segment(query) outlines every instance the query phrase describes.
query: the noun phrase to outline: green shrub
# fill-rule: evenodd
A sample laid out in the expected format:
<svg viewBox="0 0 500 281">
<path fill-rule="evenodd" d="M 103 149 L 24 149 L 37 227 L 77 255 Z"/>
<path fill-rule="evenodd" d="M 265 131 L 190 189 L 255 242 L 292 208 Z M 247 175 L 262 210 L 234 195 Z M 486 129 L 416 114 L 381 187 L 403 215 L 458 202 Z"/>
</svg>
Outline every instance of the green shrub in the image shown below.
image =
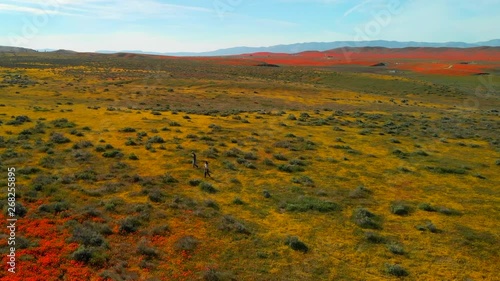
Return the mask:
<svg viewBox="0 0 500 281">
<path fill-rule="evenodd" d="M 292 178 L 292 182 L 294 183 L 301 184 L 305 186 L 314 186 L 314 181 L 310 178 L 307 176 L 299 176 L 301 177 L 296 177 Z"/>
<path fill-rule="evenodd" d="M 172 183 L 176 183 L 180 182 L 171 175 L 167 173 L 168 174 L 165 174 L 162 178 L 162 182 L 168 184 Z"/>
<path fill-rule="evenodd" d="M 198 246 L 199 242 L 194 236 L 189 235 L 187 236 L 181 237 L 181 238 L 177 240 L 174 244 L 174 248 L 179 251 L 192 251 Z"/>
<path fill-rule="evenodd" d="M 440 174 L 465 174 L 466 172 L 464 169 L 458 168 L 437 167 L 428 166 L 427 165 L 426 169 L 432 172 L 434 172 Z"/>
<path fill-rule="evenodd" d="M 243 234 L 250 234 L 250 232 L 244 224 L 233 217 L 229 215 L 224 215 L 221 220 L 220 224 L 219 225 L 219 229 L 223 231 L 228 231 Z"/>
<path fill-rule="evenodd" d="M 103 146 L 97 146 L 95 149 L 96 152 L 102 152 L 106 151 L 105 147 Z"/>
<path fill-rule="evenodd" d="M 215 201 L 211 200 L 206 200 L 204 203 L 206 207 L 211 208 L 215 210 L 219 210 L 220 208 L 219 206 Z"/>
<path fill-rule="evenodd" d="M 15 217 L 25 217 L 28 211 L 27 208 L 21 203 L 22 202 L 16 201 L 14 207 L 15 209 L 13 213 L 14 213 Z M 10 215 L 9 211 L 7 209 L 6 215 L 7 217 L 12 218 Z"/>
<path fill-rule="evenodd" d="M 306 212 L 311 211 L 326 212 L 330 212 L 340 210 L 340 208 L 337 204 L 333 202 L 325 201 L 312 197 L 302 197 L 298 200 L 293 202 L 287 202 L 285 208 L 287 211 L 294 212 Z"/>
<path fill-rule="evenodd" d="M 403 202 L 393 202 L 390 207 L 390 211 L 394 214 L 402 216 L 409 215 L 411 211 L 411 207 L 407 204 Z"/>
<path fill-rule="evenodd" d="M 275 166 L 275 164 L 271 159 L 267 158 L 266 157 L 263 161 L 263 164 L 267 166 Z"/>
<path fill-rule="evenodd" d="M 236 205 L 244 205 L 244 201 L 243 201 L 239 198 L 235 198 L 232 203 Z"/>
<path fill-rule="evenodd" d="M 103 236 L 91 226 L 90 225 L 86 225 L 84 226 L 78 226 L 73 229 L 73 233 L 72 240 L 77 242 L 85 246 L 93 246 L 97 247 L 102 246 L 106 244 L 106 242 Z"/>
<path fill-rule="evenodd" d="M 225 168 L 231 170 L 236 171 L 237 169 L 236 167 L 232 162 L 228 161 L 223 161 L 223 164 Z"/>
<path fill-rule="evenodd" d="M 378 234 L 373 232 L 366 232 L 365 234 L 365 238 L 368 242 L 372 243 L 377 244 L 385 243 L 386 239 Z"/>
<path fill-rule="evenodd" d="M 409 274 L 406 269 L 401 266 L 396 264 L 392 265 L 391 264 L 387 264 L 386 267 L 386 272 L 391 275 L 395 276 L 400 277 L 408 276 Z"/>
<path fill-rule="evenodd" d="M 301 172 L 305 170 L 303 167 L 295 165 L 281 164 L 282 165 L 278 165 L 278 170 L 285 172 L 292 173 L 297 172 Z"/>
<path fill-rule="evenodd" d="M 108 151 L 103 153 L 102 156 L 106 158 L 120 158 L 124 156 L 125 155 L 118 150 L 111 150 L 113 151 Z"/>
<path fill-rule="evenodd" d="M 50 137 L 50 141 L 57 144 L 62 144 L 71 142 L 71 140 L 63 135 L 62 133 L 54 133 L 56 132 L 52 133 Z"/>
<path fill-rule="evenodd" d="M 372 192 L 372 191 L 368 189 L 362 185 L 361 185 L 357 187 L 349 193 L 349 197 L 354 198 L 366 198 L 370 196 Z"/>
<path fill-rule="evenodd" d="M 249 160 L 257 160 L 258 158 L 258 156 L 251 152 L 246 153 L 244 155 L 244 159 Z"/>
<path fill-rule="evenodd" d="M 149 138 L 147 142 L 152 144 L 153 143 L 165 143 L 165 141 L 162 137 L 158 136 L 154 136 L 150 138 Z"/>
<path fill-rule="evenodd" d="M 46 157 L 41 158 L 38 164 L 44 168 L 46 168 L 50 169 L 54 168 L 56 163 L 56 159 L 53 158 L 48 156 L 44 156 Z"/>
<path fill-rule="evenodd" d="M 359 226 L 363 228 L 374 229 L 380 229 L 381 227 L 378 221 L 378 220 L 377 216 L 366 209 L 364 208 L 359 208 L 355 209 L 352 216 L 355 223 Z"/>
<path fill-rule="evenodd" d="M 192 179 L 188 181 L 189 185 L 194 187 L 199 185 L 202 181 L 199 179 Z"/>
<path fill-rule="evenodd" d="M 309 250 L 308 246 L 303 242 L 299 240 L 299 238 L 295 236 L 288 236 L 285 241 L 285 245 L 290 246 L 293 250 L 298 251 L 305 253 L 307 253 Z"/>
<path fill-rule="evenodd" d="M 128 217 L 120 221 L 120 225 L 119 230 L 120 233 L 131 233 L 136 232 L 141 224 L 139 220 L 137 218 L 133 217 Z"/>
<path fill-rule="evenodd" d="M 35 167 L 24 167 L 17 170 L 17 173 L 23 175 L 30 175 L 35 174 L 41 171 L 39 168 Z"/>
<path fill-rule="evenodd" d="M 404 249 L 403 248 L 400 244 L 396 243 L 390 243 L 387 247 L 390 252 L 397 255 L 404 255 L 405 253 Z"/>
<path fill-rule="evenodd" d="M 422 203 L 418 205 L 418 207 L 421 211 L 422 210 L 429 212 L 436 212 L 437 210 L 436 208 L 427 203 Z"/>
<path fill-rule="evenodd" d="M 200 189 L 205 192 L 213 194 L 217 192 L 217 189 L 212 186 L 213 185 L 207 182 L 202 182 L 200 185 Z"/>
<path fill-rule="evenodd" d="M 445 207 L 437 207 L 437 212 L 438 212 L 445 215 L 452 216 L 458 216 L 462 214 L 458 211 L 454 209 Z"/>
<path fill-rule="evenodd" d="M 149 200 L 156 203 L 160 203 L 165 201 L 165 194 L 159 190 L 155 189 L 156 190 L 151 190 L 148 195 Z"/>
<path fill-rule="evenodd" d="M 289 161 L 290 165 L 302 166 L 306 166 L 307 165 L 306 162 L 300 159 L 294 159 Z"/>
<path fill-rule="evenodd" d="M 119 129 L 119 132 L 136 132 L 136 129 L 134 128 L 128 127 L 124 127 L 126 128 Z"/>
<path fill-rule="evenodd" d="M 61 119 L 56 119 L 50 123 L 54 125 L 54 127 L 59 128 L 71 128 L 75 127 L 75 125 L 74 123 L 69 121 L 65 118 L 59 118 Z"/>
<path fill-rule="evenodd" d="M 168 225 L 164 224 L 157 226 L 155 226 L 151 231 L 151 235 L 154 236 L 164 235 L 170 232 L 170 227 Z"/>
<path fill-rule="evenodd" d="M 160 257 L 159 256 L 159 251 L 156 249 L 147 245 L 149 244 L 147 240 L 143 238 L 138 244 L 137 249 L 137 253 L 143 255 L 148 260 L 156 258 Z"/>
</svg>

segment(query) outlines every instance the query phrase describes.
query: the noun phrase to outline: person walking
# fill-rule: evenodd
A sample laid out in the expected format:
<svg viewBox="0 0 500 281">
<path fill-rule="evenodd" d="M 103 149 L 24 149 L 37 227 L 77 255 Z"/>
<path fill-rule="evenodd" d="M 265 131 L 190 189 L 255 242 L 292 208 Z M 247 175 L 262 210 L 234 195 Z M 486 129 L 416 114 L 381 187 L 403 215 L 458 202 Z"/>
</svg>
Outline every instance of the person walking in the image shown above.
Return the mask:
<svg viewBox="0 0 500 281">
<path fill-rule="evenodd" d="M 204 168 L 204 177 L 206 178 L 207 176 L 211 178 L 210 172 L 208 164 L 208 161 L 205 161 Z"/>
<path fill-rule="evenodd" d="M 192 162 L 193 168 L 198 168 L 196 157 L 196 155 L 193 151 L 192 153 L 193 158 Z"/>
</svg>

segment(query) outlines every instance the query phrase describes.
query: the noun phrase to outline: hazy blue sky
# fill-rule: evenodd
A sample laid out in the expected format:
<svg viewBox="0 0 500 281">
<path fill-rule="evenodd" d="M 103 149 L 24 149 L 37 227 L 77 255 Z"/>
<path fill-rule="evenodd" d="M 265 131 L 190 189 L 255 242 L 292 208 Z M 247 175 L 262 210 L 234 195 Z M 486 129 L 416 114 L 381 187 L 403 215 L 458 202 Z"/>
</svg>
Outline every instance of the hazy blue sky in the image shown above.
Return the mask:
<svg viewBox="0 0 500 281">
<path fill-rule="evenodd" d="M 436 42 L 457 41 L 474 42 L 500 38 L 500 0 L 296 0 L 93 0 L 0 0 L 0 45 L 19 46 L 38 49 L 47 48 L 83 51 L 108 50 L 141 50 L 167 52 L 182 51 L 206 51 L 235 46 L 266 46 L 310 41 L 368 40 L 429 41 Z"/>
</svg>

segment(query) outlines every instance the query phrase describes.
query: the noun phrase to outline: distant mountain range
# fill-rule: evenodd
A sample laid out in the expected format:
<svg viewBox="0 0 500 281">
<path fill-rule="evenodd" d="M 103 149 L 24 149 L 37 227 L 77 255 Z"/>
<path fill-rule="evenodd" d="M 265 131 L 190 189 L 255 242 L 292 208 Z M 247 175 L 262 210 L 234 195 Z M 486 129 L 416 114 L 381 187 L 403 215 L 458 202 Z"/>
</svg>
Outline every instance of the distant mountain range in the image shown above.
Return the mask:
<svg viewBox="0 0 500 281">
<path fill-rule="evenodd" d="M 370 41 L 346 41 L 324 42 L 317 42 L 301 43 L 282 45 L 278 45 L 267 47 L 236 47 L 223 49 L 207 52 L 179 52 L 173 53 L 169 52 L 165 53 L 155 52 L 148 52 L 136 50 L 119 51 L 121 52 L 141 54 L 163 55 L 178 56 L 218 56 L 235 55 L 262 52 L 283 53 L 298 53 L 306 51 L 324 51 L 338 48 L 349 47 L 376 47 L 395 48 L 418 47 L 429 47 L 468 48 L 484 46 L 500 47 L 500 39 L 490 40 L 490 41 L 474 43 L 456 42 L 437 43 L 423 42 L 412 42 L 386 41 L 382 40 Z M 115 51 L 96 51 L 99 53 L 118 53 Z"/>
<path fill-rule="evenodd" d="M 220 56 L 235 55 L 262 52 L 283 53 L 298 53 L 306 51 L 323 51 L 346 47 L 374 47 L 395 48 L 418 47 L 429 47 L 440 48 L 444 47 L 451 48 L 468 48 L 485 46 L 500 47 L 500 39 L 496 39 L 488 41 L 474 43 L 456 42 L 437 43 L 425 42 L 405 42 L 380 40 L 370 41 L 346 41 L 324 42 L 316 42 L 276 45 L 267 47 L 236 47 L 223 49 L 207 52 L 151 52 L 139 50 L 122 50 L 118 51 L 102 50 L 96 51 L 96 53 L 110 54 L 115 53 L 125 53 L 146 54 L 157 55 L 180 56 Z M 25 48 L 0 46 L 0 52 L 52 52 L 69 53 L 72 51 L 64 50 L 45 49 L 37 50 L 27 49 Z"/>
</svg>

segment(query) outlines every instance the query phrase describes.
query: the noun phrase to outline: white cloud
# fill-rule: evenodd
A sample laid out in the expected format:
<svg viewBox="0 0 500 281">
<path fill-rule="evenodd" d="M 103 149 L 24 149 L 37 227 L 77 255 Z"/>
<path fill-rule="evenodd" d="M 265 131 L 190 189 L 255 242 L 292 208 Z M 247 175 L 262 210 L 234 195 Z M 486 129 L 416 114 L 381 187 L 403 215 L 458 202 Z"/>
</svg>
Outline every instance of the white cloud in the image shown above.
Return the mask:
<svg viewBox="0 0 500 281">
<path fill-rule="evenodd" d="M 41 13 L 52 13 L 68 15 L 76 15 L 69 12 L 77 12 L 81 16 L 103 19 L 127 19 L 150 18 L 163 18 L 180 16 L 197 13 L 205 13 L 212 12 L 212 10 L 200 7 L 185 5 L 179 5 L 163 3 L 157 0 L 146 0 L 142 1 L 138 0 L 50 0 L 46 1 L 24 0 L 6 0 L 12 4 L 0 4 L 0 12 L 19 12 L 36 14 Z"/>
</svg>

